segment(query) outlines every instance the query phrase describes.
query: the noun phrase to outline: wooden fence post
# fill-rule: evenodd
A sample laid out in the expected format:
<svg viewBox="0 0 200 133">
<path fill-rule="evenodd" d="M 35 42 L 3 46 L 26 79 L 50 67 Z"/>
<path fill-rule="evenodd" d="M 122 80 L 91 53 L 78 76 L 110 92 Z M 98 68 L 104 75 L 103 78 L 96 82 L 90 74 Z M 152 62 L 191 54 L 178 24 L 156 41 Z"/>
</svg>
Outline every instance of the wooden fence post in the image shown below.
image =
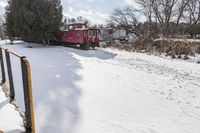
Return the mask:
<svg viewBox="0 0 200 133">
<path fill-rule="evenodd" d="M 31 133 L 35 133 L 35 130 L 34 115 L 33 98 L 32 93 L 32 87 L 31 78 L 30 65 L 28 61 L 27 59 L 26 61 L 26 57 L 21 57 L 22 76 L 23 84 L 24 93 L 25 109 L 25 113 L 26 121 L 25 125 L 26 129 L 26 132 Z"/>
<path fill-rule="evenodd" d="M 5 51 L 5 53 L 7 66 L 8 76 L 9 81 L 10 93 L 10 100 L 11 98 L 10 102 L 12 102 L 14 100 L 15 96 L 14 85 L 13 81 L 12 70 L 10 58 L 10 55 L 7 48 Z"/>
<path fill-rule="evenodd" d="M 0 48 L 0 57 L 1 69 L 2 79 L 1 83 L 4 84 L 6 81 L 5 73 L 4 62 L 3 55 L 2 48 Z"/>
</svg>

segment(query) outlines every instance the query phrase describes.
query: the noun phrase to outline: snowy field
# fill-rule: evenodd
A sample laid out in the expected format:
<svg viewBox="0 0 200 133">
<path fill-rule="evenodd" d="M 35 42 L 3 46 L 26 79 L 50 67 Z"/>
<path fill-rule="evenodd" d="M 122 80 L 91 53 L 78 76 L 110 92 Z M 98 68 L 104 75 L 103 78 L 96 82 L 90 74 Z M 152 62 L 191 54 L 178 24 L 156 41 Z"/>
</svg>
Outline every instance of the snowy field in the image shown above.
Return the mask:
<svg viewBox="0 0 200 133">
<path fill-rule="evenodd" d="M 6 98 L 4 91 L 3 93 L 1 86 L 0 88 L 0 131 L 3 131 L 7 133 L 18 133 L 22 131 L 24 131 L 23 124 L 23 120 L 20 115 L 19 112 L 16 111 L 14 106 L 10 104 L 9 103 L 9 98 Z"/>
<path fill-rule="evenodd" d="M 193 62 L 188 62 L 181 60 L 174 60 L 162 57 L 155 56 L 142 53 L 132 53 L 110 49 L 100 49 L 88 51 L 84 51 L 75 49 L 58 46 L 48 46 L 44 47 L 36 44 L 33 48 L 29 48 L 21 43 L 13 45 L 2 45 L 22 55 L 27 56 L 31 64 L 33 84 L 33 91 L 35 111 L 36 127 L 37 133 L 200 133 L 200 65 Z M 19 71 L 17 65 L 12 69 L 16 73 Z M 2 126 L 0 122 L 0 129 Z M 0 116 L 2 115 L 0 110 Z"/>
</svg>

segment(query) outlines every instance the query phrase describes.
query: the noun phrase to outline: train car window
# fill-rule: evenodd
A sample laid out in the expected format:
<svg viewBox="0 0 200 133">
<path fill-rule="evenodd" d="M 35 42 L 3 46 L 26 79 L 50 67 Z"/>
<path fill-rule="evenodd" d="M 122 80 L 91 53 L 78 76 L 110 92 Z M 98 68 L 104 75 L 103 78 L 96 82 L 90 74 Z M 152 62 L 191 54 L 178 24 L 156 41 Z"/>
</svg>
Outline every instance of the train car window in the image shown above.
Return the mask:
<svg viewBox="0 0 200 133">
<path fill-rule="evenodd" d="M 77 25 L 77 28 L 82 28 L 82 25 Z"/>
<path fill-rule="evenodd" d="M 87 37 L 88 36 L 88 32 L 86 30 L 84 33 L 84 37 Z"/>
<path fill-rule="evenodd" d="M 96 30 L 93 31 L 93 36 L 96 36 Z"/>
<path fill-rule="evenodd" d="M 71 31 L 73 29 L 73 25 L 70 25 L 69 28 Z"/>
<path fill-rule="evenodd" d="M 92 32 L 91 29 L 88 33 L 89 36 L 92 36 Z"/>
<path fill-rule="evenodd" d="M 99 29 L 98 31 L 97 29 L 97 37 L 99 37 L 100 33 Z"/>
</svg>

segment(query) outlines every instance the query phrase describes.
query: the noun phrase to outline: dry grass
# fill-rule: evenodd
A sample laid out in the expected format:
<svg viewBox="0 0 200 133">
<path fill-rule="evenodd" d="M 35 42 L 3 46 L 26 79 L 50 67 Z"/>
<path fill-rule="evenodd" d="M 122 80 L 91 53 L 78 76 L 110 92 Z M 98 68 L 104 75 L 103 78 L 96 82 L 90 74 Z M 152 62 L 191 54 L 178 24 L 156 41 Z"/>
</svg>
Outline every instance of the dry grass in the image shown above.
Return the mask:
<svg viewBox="0 0 200 133">
<path fill-rule="evenodd" d="M 172 58 L 181 58 L 185 60 L 188 59 L 188 56 L 195 56 L 195 54 L 200 54 L 200 42 L 196 41 L 192 42 L 186 41 L 188 40 L 183 41 L 179 40 L 171 40 L 173 39 L 165 40 L 159 40 L 155 41 L 142 38 L 140 39 L 139 39 L 134 43 L 130 44 L 126 43 L 108 43 L 103 47 L 113 47 L 122 50 L 130 51 L 144 52 L 152 54 L 157 54 L 166 53 L 166 56 L 170 56 Z"/>
<path fill-rule="evenodd" d="M 9 98 L 10 92 L 10 88 L 7 84 L 3 84 L 2 88 L 7 98 L 8 96 Z"/>
</svg>

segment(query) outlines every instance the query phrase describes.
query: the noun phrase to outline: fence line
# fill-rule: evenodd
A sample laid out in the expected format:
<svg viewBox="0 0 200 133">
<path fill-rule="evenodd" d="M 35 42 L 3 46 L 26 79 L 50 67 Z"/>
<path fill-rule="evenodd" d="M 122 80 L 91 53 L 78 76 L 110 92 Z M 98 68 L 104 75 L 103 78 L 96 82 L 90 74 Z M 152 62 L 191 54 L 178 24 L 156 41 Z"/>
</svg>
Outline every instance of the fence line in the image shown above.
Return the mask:
<svg viewBox="0 0 200 133">
<path fill-rule="evenodd" d="M 34 114 L 33 98 L 32 93 L 32 85 L 30 64 L 28 60 L 27 60 L 25 56 L 21 56 L 9 50 L 2 47 L 0 47 L 0 61 L 2 81 L 0 82 L 5 85 L 6 81 L 5 67 L 4 65 L 6 60 L 6 65 L 8 76 L 8 82 L 10 89 L 10 101 L 11 103 L 14 99 L 15 101 L 15 91 L 13 79 L 13 75 L 11 62 L 10 55 L 11 54 L 20 59 L 22 74 L 22 79 L 24 96 L 25 112 L 25 124 L 26 132 L 29 133 L 35 133 L 36 131 L 35 132 Z M 3 50 L 5 54 L 5 59 L 4 61 L 4 57 Z"/>
</svg>

